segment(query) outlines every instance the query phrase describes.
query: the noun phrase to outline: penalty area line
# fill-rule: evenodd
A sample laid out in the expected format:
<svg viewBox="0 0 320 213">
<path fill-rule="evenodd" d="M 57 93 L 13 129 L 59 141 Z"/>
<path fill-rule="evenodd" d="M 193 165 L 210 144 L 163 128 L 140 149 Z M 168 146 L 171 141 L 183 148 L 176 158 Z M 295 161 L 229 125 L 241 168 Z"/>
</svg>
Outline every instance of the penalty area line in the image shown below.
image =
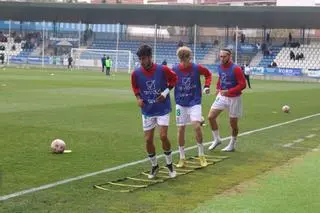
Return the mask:
<svg viewBox="0 0 320 213">
<path fill-rule="evenodd" d="M 145 159 L 123 164 L 115 167 L 109 168 L 95 172 L 86 174 L 71 178 L 44 185 L 20 191 L 6 195 L 0 196 L 0 201 L 4 201 L 9 199 L 11 198 L 18 197 L 23 195 L 32 193 L 46 189 L 52 188 L 57 186 L 86 178 L 93 176 L 118 170 L 131 166 L 132 166 L 149 161 L 149 160 L 150 159 L 146 158 Z M 315 117 L 320 115 L 320 113 L 316 113 L 316 114 L 311 115 L 284 122 L 261 128 L 245 132 L 242 133 L 238 135 L 238 137 L 248 135 L 277 127 L 285 125 L 304 120 Z M 185 150 L 191 150 L 197 148 L 197 145 L 186 148 Z M 222 141 L 224 141 L 229 139 L 231 138 L 230 136 L 222 139 Z M 212 141 L 204 143 L 205 146 L 210 144 L 211 142 Z M 164 157 L 163 153 L 162 155 L 157 156 L 157 158 L 159 158 Z M 178 150 L 171 152 L 175 154 L 179 152 Z"/>
</svg>

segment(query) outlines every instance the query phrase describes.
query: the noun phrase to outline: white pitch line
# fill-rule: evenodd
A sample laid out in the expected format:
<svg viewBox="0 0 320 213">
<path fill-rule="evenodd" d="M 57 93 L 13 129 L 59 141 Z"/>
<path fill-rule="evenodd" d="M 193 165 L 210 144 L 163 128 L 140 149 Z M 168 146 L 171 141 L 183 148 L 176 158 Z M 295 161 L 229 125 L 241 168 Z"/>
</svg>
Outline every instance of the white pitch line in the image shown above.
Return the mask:
<svg viewBox="0 0 320 213">
<path fill-rule="evenodd" d="M 314 150 L 311 148 L 302 147 L 296 146 L 289 146 L 291 147 L 287 147 L 287 148 L 299 150 L 310 151 Z"/>
<path fill-rule="evenodd" d="M 288 144 L 284 144 L 283 147 L 290 147 L 294 144 L 292 143 L 286 143 Z"/>
<path fill-rule="evenodd" d="M 316 134 L 311 134 L 304 137 L 308 138 L 312 138 L 316 136 Z"/>
<path fill-rule="evenodd" d="M 72 178 L 67 179 L 44 185 L 37 187 L 31 188 L 26 190 L 20 191 L 6 195 L 0 197 L 0 201 L 8 200 L 8 199 L 21 196 L 27 194 L 58 186 L 64 184 L 89 177 L 97 175 L 114 171 L 122 169 L 131 166 L 146 162 L 150 159 L 146 158 L 141 160 L 140 160 L 120 165 L 115 167 L 109 168 L 95 172 L 82 175 Z M 299 121 L 300 121 L 315 117 L 320 115 L 320 113 L 316 113 L 316 114 L 311 115 L 292 120 L 286 122 L 280 123 L 266 127 L 253 130 L 242 133 L 238 135 L 239 137 L 270 129 Z M 198 147 L 197 146 L 197 145 L 186 148 L 185 150 L 191 150 Z M 222 141 L 224 141 L 229 139 L 231 138 L 230 136 L 222 139 Z M 157 158 L 159 158 L 164 157 L 163 153 L 162 155 L 158 155 Z M 208 145 L 213 142 L 207 142 L 203 145 Z M 178 150 L 171 152 L 175 154 L 179 152 Z"/>
<path fill-rule="evenodd" d="M 293 143 L 299 143 L 305 140 L 301 138 L 300 139 L 294 140 Z"/>
</svg>

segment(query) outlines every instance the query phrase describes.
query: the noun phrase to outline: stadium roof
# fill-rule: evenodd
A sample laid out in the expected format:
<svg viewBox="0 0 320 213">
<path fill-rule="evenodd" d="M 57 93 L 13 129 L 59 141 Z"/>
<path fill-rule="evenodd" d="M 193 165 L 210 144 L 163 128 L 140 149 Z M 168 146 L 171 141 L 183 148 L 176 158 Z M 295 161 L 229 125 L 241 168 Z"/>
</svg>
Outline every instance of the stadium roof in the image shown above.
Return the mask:
<svg viewBox="0 0 320 213">
<path fill-rule="evenodd" d="M 190 26 L 196 24 L 200 26 L 213 27 L 223 27 L 227 26 L 232 27 L 238 26 L 242 28 L 259 28 L 263 27 L 270 28 L 313 28 L 315 29 L 320 28 L 320 7 L 245 7 L 223 6 L 178 5 L 151 5 L 91 4 L 36 3 L 0 2 L 0 20 L 31 21 L 43 21 L 72 22 L 77 23 L 80 21 L 83 23 L 106 24 L 119 23 L 131 25 L 155 25 Z"/>
</svg>

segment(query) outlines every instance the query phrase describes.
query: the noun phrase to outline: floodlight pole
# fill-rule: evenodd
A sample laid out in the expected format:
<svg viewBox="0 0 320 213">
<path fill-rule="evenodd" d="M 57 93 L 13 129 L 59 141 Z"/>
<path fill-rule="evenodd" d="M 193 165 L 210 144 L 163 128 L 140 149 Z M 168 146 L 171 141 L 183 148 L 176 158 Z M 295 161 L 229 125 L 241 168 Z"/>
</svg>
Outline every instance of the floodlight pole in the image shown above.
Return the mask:
<svg viewBox="0 0 320 213">
<path fill-rule="evenodd" d="M 153 57 L 155 64 L 156 62 L 156 58 L 157 54 L 156 56 L 157 42 L 157 24 L 155 24 L 155 28 L 154 33 L 155 31 L 154 38 L 154 46 L 153 50 L 154 48 Z"/>
<path fill-rule="evenodd" d="M 197 26 L 195 23 L 194 28 L 194 43 L 193 58 L 193 62 L 196 63 L 196 48 L 197 34 Z"/>
<path fill-rule="evenodd" d="M 79 25 L 78 38 L 78 48 L 81 48 L 81 25 L 82 25 L 81 21 L 79 21 Z"/>
<path fill-rule="evenodd" d="M 117 26 L 117 31 L 116 46 L 116 59 L 115 68 L 115 72 L 119 71 L 118 70 L 118 55 L 119 43 L 120 29 L 120 23 L 118 23 Z"/>
<path fill-rule="evenodd" d="M 43 21 L 42 24 L 42 69 L 44 66 L 44 51 L 45 47 L 44 49 L 45 41 L 45 21 Z"/>
<path fill-rule="evenodd" d="M 132 58 L 131 51 L 129 51 L 129 64 L 128 68 L 129 66 L 128 71 L 129 75 L 131 72 L 132 67 L 131 66 L 132 63 L 131 58 Z"/>
<path fill-rule="evenodd" d="M 7 55 L 7 65 L 11 64 L 10 63 L 10 52 L 8 46 L 8 44 L 6 49 Z M 9 23 L 9 40 L 11 36 L 11 21 L 10 19 L 8 25 Z M 9 44 L 9 41 L 8 42 Z"/>
<path fill-rule="evenodd" d="M 235 47 L 235 63 L 237 64 L 238 59 L 237 61 L 238 57 L 238 26 L 236 26 L 236 30 L 235 34 L 236 32 L 235 44 L 236 42 Z"/>
</svg>

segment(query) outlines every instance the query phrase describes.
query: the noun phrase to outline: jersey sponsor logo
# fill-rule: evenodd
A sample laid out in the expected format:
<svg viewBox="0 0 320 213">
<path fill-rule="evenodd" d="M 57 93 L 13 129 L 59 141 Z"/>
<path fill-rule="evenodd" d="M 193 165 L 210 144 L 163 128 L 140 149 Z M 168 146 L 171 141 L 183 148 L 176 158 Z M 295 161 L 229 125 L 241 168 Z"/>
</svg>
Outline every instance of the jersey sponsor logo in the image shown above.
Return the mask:
<svg viewBox="0 0 320 213">
<path fill-rule="evenodd" d="M 186 97 L 191 96 L 193 95 L 192 91 L 195 87 L 195 85 L 192 85 L 192 81 L 191 77 L 182 77 L 181 80 L 181 85 L 177 87 L 180 91 L 180 92 L 179 96 L 182 97 Z"/>
<path fill-rule="evenodd" d="M 148 90 L 155 90 L 155 80 L 149 80 L 151 81 L 146 81 L 146 85 Z"/>
<path fill-rule="evenodd" d="M 142 92 L 147 96 L 148 96 L 147 101 L 149 104 L 153 104 L 157 103 L 156 99 L 158 95 L 159 95 L 161 90 L 160 89 L 156 90 L 156 85 L 155 80 L 149 80 L 151 81 L 146 81 L 146 88 L 148 89 Z"/>
<path fill-rule="evenodd" d="M 186 90 L 190 90 L 191 88 L 191 78 L 189 77 L 183 77 L 182 80 L 182 85 Z"/>
</svg>

